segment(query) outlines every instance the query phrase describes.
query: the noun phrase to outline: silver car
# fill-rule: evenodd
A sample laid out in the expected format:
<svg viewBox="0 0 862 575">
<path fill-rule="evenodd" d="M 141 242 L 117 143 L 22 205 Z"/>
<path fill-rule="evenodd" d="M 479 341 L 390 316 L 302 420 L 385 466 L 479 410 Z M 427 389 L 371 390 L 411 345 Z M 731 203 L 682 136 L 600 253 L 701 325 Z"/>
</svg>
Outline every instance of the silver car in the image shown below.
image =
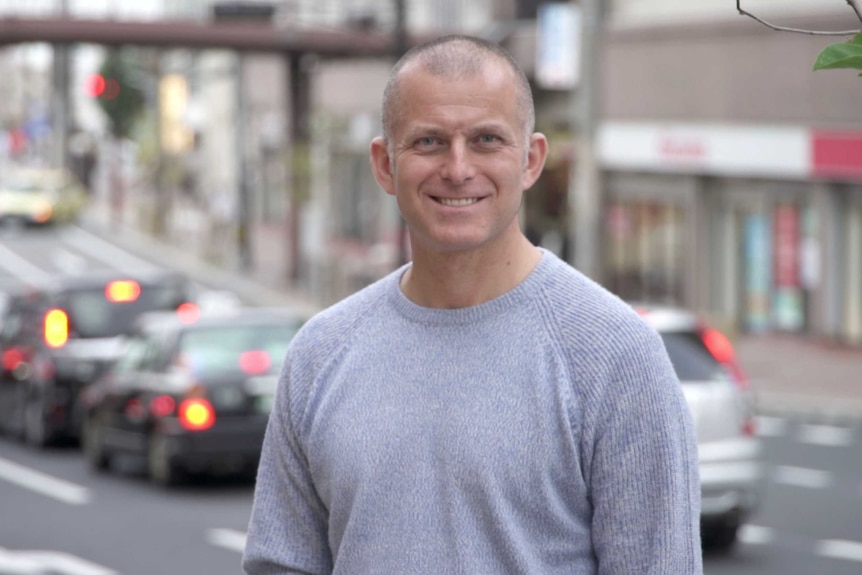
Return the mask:
<svg viewBox="0 0 862 575">
<path fill-rule="evenodd" d="M 701 520 L 704 549 L 719 552 L 729 551 L 736 541 L 739 528 L 757 508 L 763 496 L 764 472 L 760 441 L 756 434 L 753 392 L 734 355 L 734 350 L 730 340 L 695 314 L 679 308 L 634 304 L 635 308 L 660 334 L 682 385 L 696 426 L 702 491 L 702 511 Z"/>
</svg>

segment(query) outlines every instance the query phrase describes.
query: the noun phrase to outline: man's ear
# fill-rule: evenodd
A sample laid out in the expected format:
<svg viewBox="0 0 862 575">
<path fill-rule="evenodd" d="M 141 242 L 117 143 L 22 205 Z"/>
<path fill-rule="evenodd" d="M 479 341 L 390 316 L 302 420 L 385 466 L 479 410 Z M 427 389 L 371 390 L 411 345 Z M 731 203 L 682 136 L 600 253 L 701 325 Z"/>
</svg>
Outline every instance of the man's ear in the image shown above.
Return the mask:
<svg viewBox="0 0 862 575">
<path fill-rule="evenodd" d="M 523 175 L 522 185 L 524 190 L 528 189 L 537 181 L 543 170 L 548 153 L 549 145 L 546 137 L 542 134 L 537 132 L 531 135 L 527 159 Z"/>
<path fill-rule="evenodd" d="M 392 161 L 390 157 L 386 142 L 383 137 L 375 137 L 370 144 L 370 160 L 372 169 L 376 180 L 386 193 L 395 196 L 394 177 L 392 166 Z"/>
</svg>

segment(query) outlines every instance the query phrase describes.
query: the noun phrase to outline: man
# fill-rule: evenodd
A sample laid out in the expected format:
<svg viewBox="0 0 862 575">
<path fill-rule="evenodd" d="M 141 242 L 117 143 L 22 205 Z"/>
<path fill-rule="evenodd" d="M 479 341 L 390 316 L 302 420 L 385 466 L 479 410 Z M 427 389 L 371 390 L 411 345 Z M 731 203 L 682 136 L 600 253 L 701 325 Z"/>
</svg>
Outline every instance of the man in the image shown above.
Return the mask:
<svg viewBox="0 0 862 575">
<path fill-rule="evenodd" d="M 539 178 L 549 148 L 545 137 L 534 132 L 534 113 L 529 84 L 511 57 L 496 45 L 470 37 L 445 37 L 411 50 L 396 64 L 383 98 L 383 135 L 371 142 L 371 166 L 382 189 L 394 196 L 409 228 L 413 262 L 311 319 L 288 349 L 262 453 L 243 566 L 249 575 L 297 573 L 362 575 L 543 574 L 689 575 L 702 572 L 699 533 L 699 489 L 695 436 L 685 400 L 660 338 L 623 302 L 551 254 L 532 245 L 519 228 L 518 215 L 523 193 Z"/>
</svg>

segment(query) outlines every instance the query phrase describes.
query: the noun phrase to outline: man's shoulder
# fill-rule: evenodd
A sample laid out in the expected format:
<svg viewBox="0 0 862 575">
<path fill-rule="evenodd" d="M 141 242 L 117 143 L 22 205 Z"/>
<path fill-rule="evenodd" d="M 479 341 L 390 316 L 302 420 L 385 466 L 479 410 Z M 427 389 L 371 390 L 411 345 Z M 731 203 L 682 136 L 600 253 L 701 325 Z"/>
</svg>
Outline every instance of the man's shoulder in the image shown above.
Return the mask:
<svg viewBox="0 0 862 575">
<path fill-rule="evenodd" d="M 639 339 L 652 330 L 638 314 L 632 305 L 567 263 L 555 258 L 549 268 L 543 287 L 543 304 L 547 309 L 547 315 L 563 336 L 579 340 L 590 346 L 612 347 L 624 347 L 629 338 Z"/>
<path fill-rule="evenodd" d="M 337 345 L 354 332 L 357 326 L 371 316 L 386 303 L 394 272 L 393 272 L 317 313 L 308 320 L 294 339 L 293 346 L 297 350 L 329 353 Z"/>
</svg>

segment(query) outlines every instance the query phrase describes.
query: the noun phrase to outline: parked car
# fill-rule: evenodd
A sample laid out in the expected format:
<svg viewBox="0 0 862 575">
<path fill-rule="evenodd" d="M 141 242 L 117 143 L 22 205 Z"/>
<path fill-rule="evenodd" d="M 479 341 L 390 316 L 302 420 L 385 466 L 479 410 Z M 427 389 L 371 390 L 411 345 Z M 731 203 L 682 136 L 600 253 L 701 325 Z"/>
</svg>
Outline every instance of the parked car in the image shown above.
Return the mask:
<svg viewBox="0 0 862 575">
<path fill-rule="evenodd" d="M 79 440 L 81 423 L 76 403 L 81 388 L 97 378 L 117 356 L 121 337 L 141 313 L 156 310 L 183 310 L 189 314 L 195 311 L 196 288 L 185 276 L 172 272 L 157 272 L 132 276 L 120 275 L 116 272 L 94 272 L 75 276 L 60 276 L 41 286 L 24 288 L 9 295 L 0 325 L 0 425 L 6 433 L 22 438 L 34 446 L 44 446 L 59 440 Z"/>
<path fill-rule="evenodd" d="M 697 434 L 702 496 L 701 520 L 704 549 L 721 552 L 730 550 L 736 541 L 739 527 L 756 511 L 763 497 L 764 471 L 760 441 L 756 435 L 753 392 L 741 367 L 736 359 L 732 342 L 718 330 L 691 312 L 673 307 L 634 305 L 641 315 L 661 336 L 682 386 L 694 420 Z"/>
<path fill-rule="evenodd" d="M 0 222 L 29 225 L 44 225 L 73 221 L 88 201 L 87 191 L 72 173 L 63 169 L 31 168 L 16 168 L 0 180 Z"/>
<path fill-rule="evenodd" d="M 251 477 L 256 471 L 282 359 L 290 342 L 302 324 L 299 316 L 285 309 L 234 308 L 215 315 L 203 314 L 193 321 L 168 313 L 152 313 L 142 316 L 125 342 L 121 359 L 95 383 L 88 386 L 82 397 L 85 414 L 82 446 L 91 467 L 96 470 L 107 470 L 117 455 L 130 454 L 145 458 L 148 475 L 158 485 L 176 485 L 192 475 L 217 474 L 246 474 Z"/>
</svg>

